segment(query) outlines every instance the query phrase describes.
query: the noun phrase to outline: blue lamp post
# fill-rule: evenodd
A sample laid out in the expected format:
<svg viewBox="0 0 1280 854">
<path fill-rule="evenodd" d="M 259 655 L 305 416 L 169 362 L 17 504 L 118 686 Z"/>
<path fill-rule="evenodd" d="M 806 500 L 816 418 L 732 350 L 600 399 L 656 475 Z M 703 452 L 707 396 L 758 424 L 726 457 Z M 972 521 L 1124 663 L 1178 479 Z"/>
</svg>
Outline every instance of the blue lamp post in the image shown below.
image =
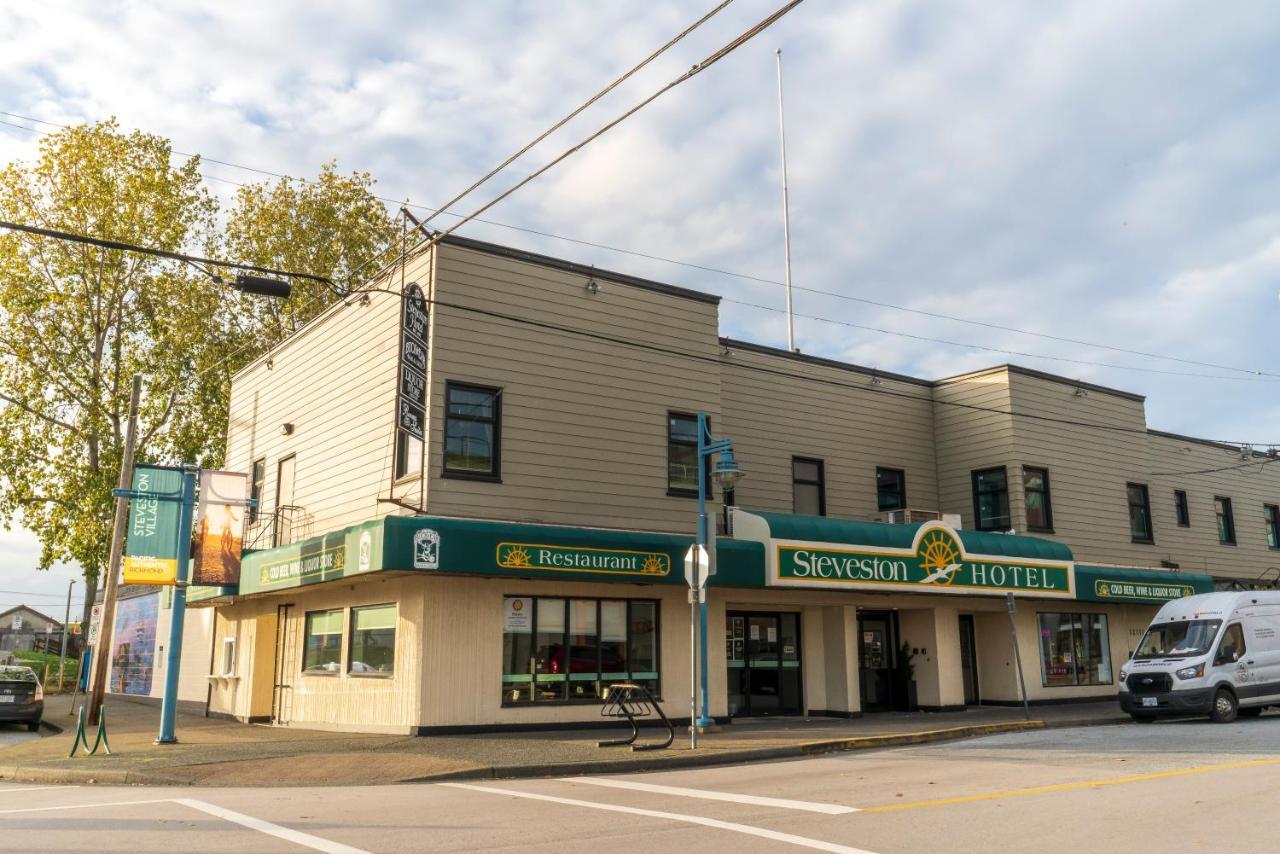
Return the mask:
<svg viewBox="0 0 1280 854">
<path fill-rule="evenodd" d="M 698 452 L 697 466 L 698 476 L 698 509 L 697 544 L 704 547 L 709 543 L 708 516 L 706 506 L 707 491 L 705 459 L 718 454 L 719 458 L 714 464 L 712 475 L 723 491 L 727 492 L 733 489 L 743 473 L 738 466 L 734 457 L 731 439 L 714 439 L 710 432 L 705 412 L 699 412 L 697 422 Z M 704 584 L 699 592 L 700 650 L 700 682 L 701 704 L 696 726 L 702 728 L 710 726 L 713 722 L 708 713 L 708 609 Z"/>
</svg>

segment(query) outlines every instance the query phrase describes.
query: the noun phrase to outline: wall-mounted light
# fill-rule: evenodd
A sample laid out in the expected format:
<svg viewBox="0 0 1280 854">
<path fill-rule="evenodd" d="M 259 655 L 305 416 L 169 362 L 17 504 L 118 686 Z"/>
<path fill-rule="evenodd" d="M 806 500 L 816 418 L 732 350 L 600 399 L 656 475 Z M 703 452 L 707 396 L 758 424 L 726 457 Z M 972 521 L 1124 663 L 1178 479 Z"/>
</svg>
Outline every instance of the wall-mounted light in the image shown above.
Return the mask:
<svg viewBox="0 0 1280 854">
<path fill-rule="evenodd" d="M 283 436 L 288 436 L 292 435 L 295 429 L 295 425 L 292 423 L 286 422 L 281 424 L 280 429 L 280 434 Z"/>
<path fill-rule="evenodd" d="M 266 366 L 268 370 L 272 370 L 274 367 L 274 358 L 268 358 L 266 362 Z"/>
<path fill-rule="evenodd" d="M 590 277 L 584 286 L 587 293 L 593 295 L 598 294 L 599 286 L 594 277 Z"/>
<path fill-rule="evenodd" d="M 1078 398 L 1083 398 L 1090 396 L 1087 390 L 1081 387 L 1077 387 L 1074 392 L 1074 396 Z"/>
</svg>

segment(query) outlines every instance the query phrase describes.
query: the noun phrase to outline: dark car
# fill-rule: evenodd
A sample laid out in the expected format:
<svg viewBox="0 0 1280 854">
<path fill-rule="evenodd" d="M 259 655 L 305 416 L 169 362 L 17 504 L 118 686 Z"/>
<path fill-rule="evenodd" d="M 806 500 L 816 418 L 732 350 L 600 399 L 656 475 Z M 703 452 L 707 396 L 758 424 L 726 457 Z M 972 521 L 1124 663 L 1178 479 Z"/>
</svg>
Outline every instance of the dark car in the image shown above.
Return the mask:
<svg viewBox="0 0 1280 854">
<path fill-rule="evenodd" d="M 0 722 L 9 721 L 26 722 L 30 732 L 38 731 L 44 708 L 43 690 L 34 671 L 30 667 L 16 666 L 0 666 Z"/>
</svg>

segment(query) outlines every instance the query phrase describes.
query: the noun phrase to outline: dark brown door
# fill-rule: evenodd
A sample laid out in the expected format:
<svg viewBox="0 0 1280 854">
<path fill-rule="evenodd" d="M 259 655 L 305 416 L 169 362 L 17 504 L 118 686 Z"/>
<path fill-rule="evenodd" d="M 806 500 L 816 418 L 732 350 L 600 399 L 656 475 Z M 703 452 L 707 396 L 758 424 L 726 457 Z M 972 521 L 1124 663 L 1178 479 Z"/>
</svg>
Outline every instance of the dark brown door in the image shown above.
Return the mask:
<svg viewBox="0 0 1280 854">
<path fill-rule="evenodd" d="M 959 620 L 961 664 L 964 689 L 964 702 L 966 706 L 977 705 L 980 701 L 976 653 L 976 633 L 973 615 L 961 614 Z"/>
</svg>

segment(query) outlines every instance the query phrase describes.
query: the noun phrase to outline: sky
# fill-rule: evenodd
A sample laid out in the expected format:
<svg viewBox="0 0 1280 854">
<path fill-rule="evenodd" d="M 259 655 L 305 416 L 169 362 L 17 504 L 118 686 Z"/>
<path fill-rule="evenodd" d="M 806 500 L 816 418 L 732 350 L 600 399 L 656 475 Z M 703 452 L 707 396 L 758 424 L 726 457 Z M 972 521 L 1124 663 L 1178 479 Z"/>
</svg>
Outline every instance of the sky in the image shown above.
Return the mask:
<svg viewBox="0 0 1280 854">
<path fill-rule="evenodd" d="M 658 100 L 459 232 L 722 295 L 721 334 L 786 347 L 775 49 L 783 50 L 796 338 L 801 351 L 931 379 L 1006 361 L 1146 395 L 1151 428 L 1262 446 L 1280 443 L 1280 145 L 1280 18 L 1268 4 L 1172 2 L 940 3 L 924 0 L 806 1 L 763 34 Z M 117 117 L 122 125 L 168 136 L 177 150 L 272 172 L 312 177 L 327 160 L 376 176 L 380 195 L 429 207 L 445 201 L 712 7 L 712 0 L 661 4 L 492 2 L 459 4 L 296 2 L 0 2 L 0 110 L 56 124 Z M 728 8 L 455 209 L 467 214 L 768 15 L 782 0 L 736 0 Z M 65 595 L 65 577 L 32 572 L 38 547 L 17 526 L 0 536 L 0 588 Z M 41 123 L 1 115 L 0 163 L 35 157 Z M 261 173 L 205 162 L 209 190 L 225 199 Z M 994 325 L 1074 339 L 1073 343 L 998 329 Z M 1099 344 L 1188 361 L 1118 353 Z"/>
</svg>

